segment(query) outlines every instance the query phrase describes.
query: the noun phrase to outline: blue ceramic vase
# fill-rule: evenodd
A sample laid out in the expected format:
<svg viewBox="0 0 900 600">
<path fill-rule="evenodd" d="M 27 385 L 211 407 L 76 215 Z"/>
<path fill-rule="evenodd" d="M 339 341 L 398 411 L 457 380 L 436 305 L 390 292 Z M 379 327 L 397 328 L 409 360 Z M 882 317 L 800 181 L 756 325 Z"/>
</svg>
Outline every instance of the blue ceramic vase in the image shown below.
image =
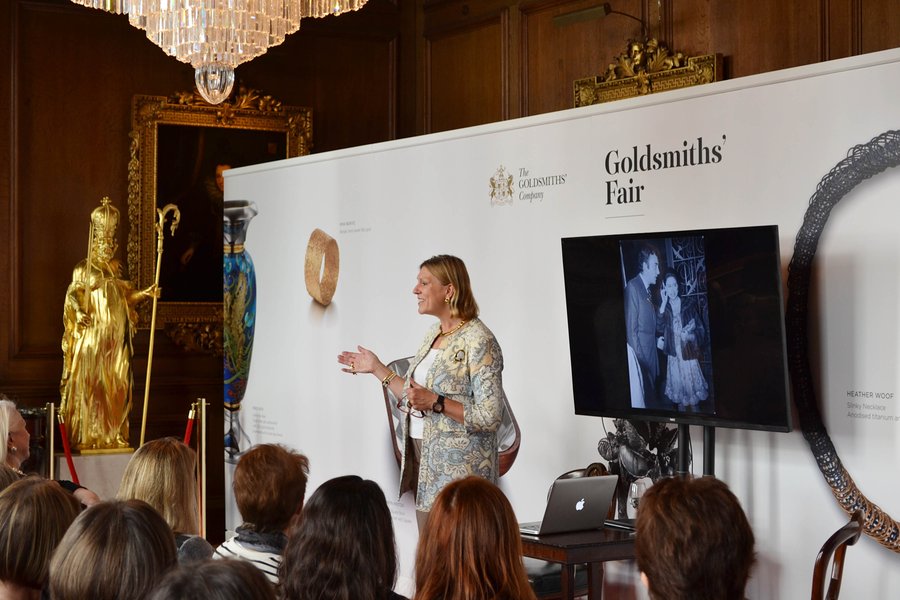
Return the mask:
<svg viewBox="0 0 900 600">
<path fill-rule="evenodd" d="M 255 327 L 256 307 L 256 283 L 254 266 L 250 255 L 244 247 L 249 222 L 258 214 L 254 202 L 237 200 L 224 202 L 224 322 L 223 326 L 224 348 L 224 406 L 226 411 L 224 447 L 227 457 L 234 458 L 240 453 L 243 435 L 239 417 L 239 412 L 248 381 Z"/>
</svg>

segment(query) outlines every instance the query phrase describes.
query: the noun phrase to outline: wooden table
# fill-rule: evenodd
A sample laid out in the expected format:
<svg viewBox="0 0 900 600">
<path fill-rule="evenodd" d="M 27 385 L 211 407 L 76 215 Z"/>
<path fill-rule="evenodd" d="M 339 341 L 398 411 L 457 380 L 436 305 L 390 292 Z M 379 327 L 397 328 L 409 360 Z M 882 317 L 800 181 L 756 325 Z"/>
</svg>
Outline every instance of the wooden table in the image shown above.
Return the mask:
<svg viewBox="0 0 900 600">
<path fill-rule="evenodd" d="M 593 600 L 600 600 L 602 591 L 602 562 L 631 559 L 635 557 L 634 532 L 603 528 L 596 530 L 541 536 L 521 535 L 523 554 L 529 557 L 562 564 L 561 585 L 561 594 L 564 599 L 573 599 L 575 591 L 575 565 L 588 563 L 588 599 Z"/>
</svg>

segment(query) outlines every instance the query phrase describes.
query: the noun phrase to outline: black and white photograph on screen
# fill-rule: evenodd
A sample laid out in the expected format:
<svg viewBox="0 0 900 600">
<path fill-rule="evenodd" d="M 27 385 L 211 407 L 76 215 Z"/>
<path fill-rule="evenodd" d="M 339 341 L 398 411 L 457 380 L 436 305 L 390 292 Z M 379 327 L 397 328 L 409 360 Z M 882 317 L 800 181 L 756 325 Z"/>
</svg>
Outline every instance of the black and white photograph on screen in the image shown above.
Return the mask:
<svg viewBox="0 0 900 600">
<path fill-rule="evenodd" d="M 624 285 L 624 312 L 632 407 L 693 413 L 715 414 L 715 408 L 712 381 L 704 236 L 687 236 L 655 239 L 621 240 L 619 247 Z"/>
</svg>

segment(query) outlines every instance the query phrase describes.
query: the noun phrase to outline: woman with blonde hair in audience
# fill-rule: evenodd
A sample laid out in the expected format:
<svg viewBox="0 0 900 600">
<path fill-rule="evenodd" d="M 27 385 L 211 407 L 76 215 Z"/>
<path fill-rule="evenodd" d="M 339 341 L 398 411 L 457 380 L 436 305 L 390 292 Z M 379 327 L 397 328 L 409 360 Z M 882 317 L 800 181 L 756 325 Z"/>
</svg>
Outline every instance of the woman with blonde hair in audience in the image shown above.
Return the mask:
<svg viewBox="0 0 900 600">
<path fill-rule="evenodd" d="M 391 515 L 383 492 L 375 482 L 355 476 L 343 476 L 326 481 L 313 493 L 298 519 L 294 520 L 288 534 L 288 542 L 279 573 L 281 597 L 285 600 L 400 600 L 404 598 L 392 591 L 396 578 L 396 551 Z"/>
<path fill-rule="evenodd" d="M 118 500 L 138 499 L 148 503 L 166 520 L 175 535 L 179 562 L 188 562 L 210 558 L 213 552 L 212 546 L 199 535 L 199 487 L 197 477 L 197 456 L 194 450 L 173 436 L 147 442 L 134 453 L 126 467 L 117 495 Z"/>
<path fill-rule="evenodd" d="M 416 593 L 413 600 L 535 600 L 535 595 L 529 583 L 523 563 L 521 541 L 517 519 L 508 500 L 496 485 L 478 476 L 469 476 L 446 485 L 438 495 L 422 531 L 416 555 Z"/>
<path fill-rule="evenodd" d="M 236 529 L 237 535 L 219 546 L 216 550 L 213 559 L 235 559 L 247 561 L 262 571 L 273 585 L 278 583 L 277 573 L 287 539 L 285 532 L 292 518 L 301 510 L 305 496 L 309 469 L 308 457 L 272 443 L 255 446 L 241 456 L 234 473 L 233 484 L 234 498 L 244 523 Z"/>
<path fill-rule="evenodd" d="M 157 511 L 146 503 L 138 500 L 102 502 L 89 508 L 76 518 L 62 539 L 50 563 L 50 591 L 52 600 L 145 600 L 169 569 L 177 565 L 174 536 L 170 528 Z"/>
<path fill-rule="evenodd" d="M 171 571 L 165 576 L 147 600 L 276 600 L 274 589 L 263 573 L 249 562 L 229 559 L 210 561 L 202 561 L 189 565 L 182 565 Z"/>
<path fill-rule="evenodd" d="M 62 489 L 57 483 L 37 477 L 29 477 L 12 482 L 0 495 L 0 598 L 7 600 L 37 600 L 41 595 L 41 590 L 47 583 L 51 556 L 68 528 L 79 514 L 80 506 L 73 496 Z"/>
</svg>

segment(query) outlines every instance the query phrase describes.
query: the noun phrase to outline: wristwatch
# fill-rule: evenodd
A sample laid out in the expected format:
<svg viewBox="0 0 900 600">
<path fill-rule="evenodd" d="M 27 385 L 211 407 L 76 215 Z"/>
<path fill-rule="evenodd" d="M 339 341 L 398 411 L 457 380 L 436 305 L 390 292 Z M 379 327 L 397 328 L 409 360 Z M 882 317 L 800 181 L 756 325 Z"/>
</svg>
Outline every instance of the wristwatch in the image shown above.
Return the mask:
<svg viewBox="0 0 900 600">
<path fill-rule="evenodd" d="M 440 414 L 444 412 L 444 407 L 445 397 L 439 394 L 436 401 L 432 406 L 431 410 L 436 414 Z"/>
</svg>

